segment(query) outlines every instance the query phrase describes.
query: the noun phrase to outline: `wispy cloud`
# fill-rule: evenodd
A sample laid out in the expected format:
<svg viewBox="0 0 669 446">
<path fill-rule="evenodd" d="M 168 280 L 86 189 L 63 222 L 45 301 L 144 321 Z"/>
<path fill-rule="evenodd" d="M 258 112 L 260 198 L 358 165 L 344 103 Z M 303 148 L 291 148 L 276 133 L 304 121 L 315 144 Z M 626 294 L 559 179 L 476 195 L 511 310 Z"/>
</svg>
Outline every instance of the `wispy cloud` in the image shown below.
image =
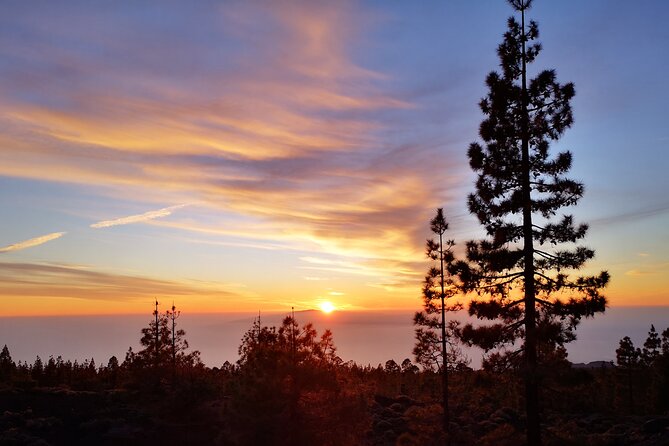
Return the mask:
<svg viewBox="0 0 669 446">
<path fill-rule="evenodd" d="M 628 223 L 655 217 L 669 212 L 669 202 L 663 202 L 632 210 L 626 210 L 617 214 L 591 220 L 591 225 L 596 226 L 612 225 L 617 224 Z"/>
<path fill-rule="evenodd" d="M 187 206 L 187 204 L 183 204 L 164 208 L 159 210 L 151 211 L 141 214 L 118 218 L 117 219 L 101 221 L 90 225 L 91 228 L 104 228 L 114 226 L 139 223 L 171 215 L 174 210 Z"/>
<path fill-rule="evenodd" d="M 375 288 L 382 288 L 387 291 L 393 291 L 410 288 L 416 289 L 419 285 L 421 277 L 419 271 L 424 266 L 423 262 L 412 262 L 406 261 L 402 262 L 388 259 L 369 259 L 339 260 L 305 256 L 299 259 L 307 265 L 300 266 L 301 269 L 330 272 L 344 275 L 365 276 L 371 279 L 367 286 Z"/>
<path fill-rule="evenodd" d="M 231 2 L 219 7 L 204 3 L 197 8 L 174 6 L 182 34 L 151 23 L 134 23 L 133 19 L 147 14 L 101 14 L 97 8 L 75 7 L 55 8 L 39 12 L 60 17 L 45 24 L 31 8 L 16 6 L 5 25 L 22 38 L 8 46 L 0 43 L 0 54 L 13 62 L 0 75 L 0 175 L 80 184 L 157 202 L 191 200 L 220 215 L 238 217 L 231 225 L 219 225 L 215 217 L 201 222 L 183 218 L 152 222 L 200 232 L 223 227 L 221 237 L 234 243 L 290 247 L 367 261 L 385 259 L 387 265 L 423 259 L 422 245 L 431 211 L 447 202 L 461 182 L 465 156 L 451 156 L 443 138 L 417 130 L 404 119 L 410 112 L 415 123 L 429 114 L 392 90 L 397 80 L 362 64 L 356 52 L 365 34 L 380 18 L 356 2 Z M 90 227 L 100 228 L 159 219 L 177 209 L 172 207 L 137 215 L 97 222 Z M 96 27 L 77 27 L 77 23 L 96 23 Z M 87 50 L 71 42 L 88 41 Z M 449 119 L 439 116 L 439 129 Z"/>
<path fill-rule="evenodd" d="M 625 272 L 625 275 L 628 276 L 635 277 L 639 277 L 646 276 L 654 274 L 654 272 L 652 271 L 636 269 L 632 269 Z"/>
<path fill-rule="evenodd" d="M 20 250 L 40 245 L 45 243 L 59 238 L 66 234 L 66 232 L 55 232 L 48 234 L 44 235 L 20 242 L 6 246 L 0 249 L 0 253 L 2 253 Z"/>
<path fill-rule="evenodd" d="M 669 269 L 669 262 L 658 262 L 644 265 L 627 271 L 625 273 L 626 276 L 636 277 L 649 276 L 656 275 L 662 277 L 666 277 L 667 272 Z"/>
<path fill-rule="evenodd" d="M 91 268 L 64 264 L 35 264 L 12 262 L 0 262 L 0 280 L 3 284 L 0 297 L 35 297 L 72 298 L 88 300 L 102 300 L 119 301 L 148 300 L 160 295 L 162 299 L 206 296 L 221 299 L 232 299 L 240 296 L 237 284 L 228 285 L 223 283 L 207 283 L 199 281 L 177 281 L 99 271 Z"/>
</svg>

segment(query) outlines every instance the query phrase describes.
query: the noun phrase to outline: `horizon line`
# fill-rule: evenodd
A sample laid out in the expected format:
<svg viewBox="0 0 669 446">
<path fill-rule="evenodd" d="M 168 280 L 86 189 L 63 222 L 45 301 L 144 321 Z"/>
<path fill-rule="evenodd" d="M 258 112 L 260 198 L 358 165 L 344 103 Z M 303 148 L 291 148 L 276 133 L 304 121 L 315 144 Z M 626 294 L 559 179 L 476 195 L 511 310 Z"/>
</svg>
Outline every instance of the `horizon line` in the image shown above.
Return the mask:
<svg viewBox="0 0 669 446">
<path fill-rule="evenodd" d="M 150 315 L 153 313 L 148 311 L 146 312 L 92 313 L 74 313 L 52 314 L 18 314 L 0 315 L 0 319 L 11 318 L 36 318 L 59 317 L 110 317 Z M 325 316 L 331 316 L 338 313 L 352 314 L 357 313 L 403 313 L 420 311 L 422 308 L 392 308 L 370 309 L 337 309 L 330 313 L 325 313 L 321 310 L 317 308 L 309 308 L 302 310 L 296 310 L 295 313 L 300 313 L 311 312 L 323 314 Z M 203 316 L 201 315 L 258 315 L 258 310 L 223 310 L 210 312 L 200 311 L 189 312 L 184 314 Z M 638 309 L 645 308 L 649 309 L 654 308 L 669 308 L 669 303 L 665 305 L 628 305 L 620 304 L 607 306 L 607 309 L 619 308 Z M 260 310 L 262 314 L 274 315 L 283 314 L 289 314 L 291 310 L 287 309 L 285 310 Z"/>
</svg>

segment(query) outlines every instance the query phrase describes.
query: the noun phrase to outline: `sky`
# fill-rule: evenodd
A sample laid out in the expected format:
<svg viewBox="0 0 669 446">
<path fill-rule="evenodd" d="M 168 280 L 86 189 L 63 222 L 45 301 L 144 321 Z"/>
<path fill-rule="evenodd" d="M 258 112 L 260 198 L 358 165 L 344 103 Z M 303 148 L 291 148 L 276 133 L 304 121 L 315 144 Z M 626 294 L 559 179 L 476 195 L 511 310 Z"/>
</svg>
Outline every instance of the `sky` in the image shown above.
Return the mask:
<svg viewBox="0 0 669 446">
<path fill-rule="evenodd" d="M 107 364 L 110 357 L 115 356 L 122 361 L 129 348 L 140 351 L 141 327 L 145 327 L 151 319 L 151 314 L 120 315 L 7 317 L 0 324 L 0 340 L 8 346 L 14 361 L 22 361 L 32 364 L 38 355 L 43 360 L 52 356 L 81 362 L 93 358 L 98 365 Z M 366 312 L 338 311 L 327 314 L 317 310 L 294 313 L 299 325 L 311 323 L 319 334 L 328 328 L 332 331 L 338 355 L 345 361 L 353 361 L 359 364 L 375 366 L 393 358 L 399 365 L 405 358 L 413 358 L 414 330 L 411 311 Z M 636 346 L 642 346 L 652 323 L 661 333 L 669 319 L 669 306 L 661 307 L 612 307 L 598 317 L 585 320 L 579 325 L 577 340 L 566 345 L 570 361 L 574 363 L 597 361 L 616 361 L 615 351 L 621 338 L 628 335 Z M 238 348 L 245 333 L 250 329 L 258 313 L 226 313 L 200 314 L 184 313 L 178 320 L 178 326 L 185 330 L 190 347 L 200 351 L 203 362 L 210 367 L 220 367 L 225 361 L 234 362 L 239 359 Z M 483 351 L 477 348 L 461 345 L 462 352 L 472 368 L 480 368 Z M 271 326 L 280 326 L 285 313 L 262 313 L 262 323 Z M 473 320 L 461 312 L 455 318 L 463 322 Z"/>
<path fill-rule="evenodd" d="M 503 0 L 399 2 L 375 1 L 232 1 L 213 2 L 7 1 L 0 16 L 0 293 L 2 316 L 150 313 L 155 298 L 168 307 L 174 301 L 184 312 L 206 312 L 306 310 L 329 300 L 341 311 L 420 309 L 420 284 L 428 266 L 423 247 L 435 209 L 443 206 L 460 253 L 465 241 L 482 235 L 479 224 L 466 210 L 466 196 L 475 190 L 465 151 L 477 139 L 485 76 L 499 67 L 495 51 L 512 10 Z M 536 0 L 528 16 L 538 22 L 543 51 L 531 69 L 556 68 L 559 82 L 575 82 L 574 125 L 551 149 L 573 151 L 572 177 L 585 183 L 587 193 L 573 212 L 577 220 L 591 224 L 586 244 L 598 253 L 585 272 L 609 271 L 613 278 L 605 294 L 612 306 L 669 305 L 669 122 L 666 76 L 669 66 L 669 4 L 663 1 Z"/>
</svg>

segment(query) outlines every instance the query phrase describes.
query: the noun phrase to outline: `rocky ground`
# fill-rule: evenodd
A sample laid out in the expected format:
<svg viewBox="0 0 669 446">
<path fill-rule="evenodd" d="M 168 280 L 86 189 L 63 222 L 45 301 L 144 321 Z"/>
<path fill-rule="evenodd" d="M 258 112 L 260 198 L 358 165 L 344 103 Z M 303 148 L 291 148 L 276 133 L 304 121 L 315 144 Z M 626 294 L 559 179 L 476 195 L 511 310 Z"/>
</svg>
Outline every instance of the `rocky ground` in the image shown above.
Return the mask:
<svg viewBox="0 0 669 446">
<path fill-rule="evenodd" d="M 215 408 L 209 403 L 198 409 L 178 416 L 165 416 L 165 407 L 158 407 L 155 401 L 145 399 L 138 401 L 136 395 L 125 391 L 107 391 L 99 392 L 75 391 L 58 388 L 38 388 L 29 390 L 3 390 L 0 394 L 0 445 L 28 445 L 35 446 L 58 445 L 141 445 L 154 443 L 164 445 L 212 444 L 212 439 L 218 439 L 220 435 L 215 424 L 206 422 L 214 419 Z"/>
<path fill-rule="evenodd" d="M 39 388 L 27 390 L 4 390 L 0 392 L 0 445 L 30 445 L 34 446 L 87 444 L 106 445 L 137 445 L 155 443 L 163 445 L 214 444 L 232 444 L 220 426 L 225 418 L 224 401 L 210 401 L 187 413 L 172 418 L 164 416 L 164 406 L 159 410 L 152 400 L 137 401 L 137 396 L 125 391 L 86 392 L 54 388 Z M 550 414 L 544 417 L 544 439 L 546 446 L 669 446 L 669 416 L 625 416 L 601 414 Z M 421 402 L 404 395 L 393 397 L 376 395 L 370 403 L 371 426 L 359 443 L 374 446 L 442 445 L 444 439 L 441 432 L 441 407 L 435 402 Z M 488 413 L 484 411 L 468 412 L 459 407 L 452 407 L 452 446 L 479 445 L 512 446 L 523 445 L 525 416 L 508 406 Z"/>
<path fill-rule="evenodd" d="M 629 445 L 652 446 L 669 446 L 669 416 L 618 416 L 599 414 L 556 414 L 547 416 L 543 427 L 544 441 L 547 446 L 624 446 Z M 405 396 L 390 398 L 377 396 L 371 407 L 373 414 L 373 424 L 368 434 L 368 443 L 374 446 L 415 445 L 433 445 L 443 444 L 442 435 L 433 427 L 440 426 L 441 407 L 433 403 L 422 403 Z M 482 413 L 456 414 L 451 423 L 452 439 L 451 444 L 455 446 L 462 445 L 515 445 L 523 444 L 525 418 L 512 408 L 505 407 L 488 414 Z"/>
</svg>

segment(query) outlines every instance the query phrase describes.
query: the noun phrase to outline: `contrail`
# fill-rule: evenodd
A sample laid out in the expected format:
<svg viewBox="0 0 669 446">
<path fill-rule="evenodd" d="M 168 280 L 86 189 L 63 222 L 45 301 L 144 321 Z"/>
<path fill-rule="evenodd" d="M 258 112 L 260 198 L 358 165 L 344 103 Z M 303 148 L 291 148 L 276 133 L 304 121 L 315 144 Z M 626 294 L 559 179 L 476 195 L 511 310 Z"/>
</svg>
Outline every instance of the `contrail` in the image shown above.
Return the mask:
<svg viewBox="0 0 669 446">
<path fill-rule="evenodd" d="M 669 203 L 662 203 L 647 207 L 643 209 L 639 209 L 605 217 L 594 219 L 589 222 L 592 226 L 625 223 L 652 217 L 663 214 L 669 211 Z"/>
<path fill-rule="evenodd" d="M 141 214 L 118 218 L 117 219 L 101 221 L 90 225 L 91 228 L 104 228 L 113 226 L 129 224 L 142 222 L 171 215 L 174 210 L 187 206 L 189 204 L 181 204 L 154 211 L 151 211 Z"/>
<path fill-rule="evenodd" d="M 67 232 L 55 232 L 20 242 L 0 248 L 0 253 L 15 251 L 24 249 L 40 245 L 52 240 L 62 237 Z"/>
</svg>

